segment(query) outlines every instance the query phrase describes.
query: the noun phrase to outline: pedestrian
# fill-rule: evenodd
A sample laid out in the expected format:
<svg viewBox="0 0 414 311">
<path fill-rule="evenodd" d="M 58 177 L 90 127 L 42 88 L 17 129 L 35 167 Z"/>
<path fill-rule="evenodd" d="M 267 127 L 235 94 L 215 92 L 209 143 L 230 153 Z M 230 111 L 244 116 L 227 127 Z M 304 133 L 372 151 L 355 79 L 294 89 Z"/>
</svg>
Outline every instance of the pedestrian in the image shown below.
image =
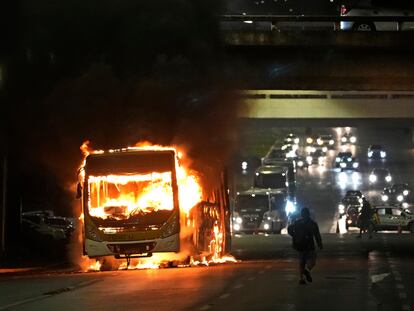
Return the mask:
<svg viewBox="0 0 414 311">
<path fill-rule="evenodd" d="M 318 224 L 310 218 L 310 213 L 308 208 L 302 208 L 301 213 L 301 217 L 288 227 L 288 232 L 292 239 L 293 248 L 298 251 L 299 259 L 299 273 L 300 275 L 299 284 L 303 285 L 307 282 L 311 283 L 313 281 L 311 271 L 314 267 L 316 263 L 315 240 L 320 250 L 324 249 L 323 248 L 321 236 L 319 230 Z"/>
<path fill-rule="evenodd" d="M 359 232 L 358 238 L 362 238 L 362 234 L 365 232 L 368 232 L 370 240 L 372 237 L 372 226 L 373 226 L 372 222 L 373 214 L 373 210 L 370 204 L 366 199 L 365 197 L 363 198 L 362 207 L 360 213 L 358 217 L 358 225 L 360 229 L 360 234 Z"/>
</svg>

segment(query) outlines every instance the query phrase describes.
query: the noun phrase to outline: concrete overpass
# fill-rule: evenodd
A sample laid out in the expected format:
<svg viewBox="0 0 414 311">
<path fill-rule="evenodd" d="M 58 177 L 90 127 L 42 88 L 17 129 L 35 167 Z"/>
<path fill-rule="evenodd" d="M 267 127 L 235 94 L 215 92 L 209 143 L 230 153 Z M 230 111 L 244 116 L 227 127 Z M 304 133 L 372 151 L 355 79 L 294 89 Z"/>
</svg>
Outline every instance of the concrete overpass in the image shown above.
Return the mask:
<svg viewBox="0 0 414 311">
<path fill-rule="evenodd" d="M 302 123 L 311 126 L 315 124 L 320 125 L 354 125 L 371 123 L 384 126 L 412 126 L 414 118 L 414 91 L 335 91 L 291 90 L 245 90 L 241 92 L 242 99 L 242 108 L 239 114 L 240 118 L 247 119 L 261 119 L 276 120 L 280 123 L 288 124 L 295 120 L 295 125 Z"/>
</svg>

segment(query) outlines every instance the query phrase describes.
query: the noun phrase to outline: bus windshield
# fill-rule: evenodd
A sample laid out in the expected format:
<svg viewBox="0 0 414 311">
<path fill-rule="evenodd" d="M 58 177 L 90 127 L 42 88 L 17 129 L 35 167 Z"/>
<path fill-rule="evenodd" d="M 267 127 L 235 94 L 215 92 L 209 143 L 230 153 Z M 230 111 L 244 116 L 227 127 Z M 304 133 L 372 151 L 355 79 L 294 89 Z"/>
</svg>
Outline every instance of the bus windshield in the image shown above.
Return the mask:
<svg viewBox="0 0 414 311">
<path fill-rule="evenodd" d="M 91 216 L 102 221 L 117 221 L 143 224 L 143 220 L 152 224 L 163 223 L 171 214 L 174 208 L 174 203 L 172 185 L 172 176 L 171 172 L 155 172 L 146 174 L 136 174 L 88 176 L 88 211 Z M 158 217 L 154 217 L 156 213 Z"/>
<path fill-rule="evenodd" d="M 276 173 L 272 174 L 258 174 L 255 178 L 255 186 L 261 188 L 267 188 L 276 189 L 285 188 L 286 186 L 286 178 L 285 174 L 281 173 Z"/>
<path fill-rule="evenodd" d="M 269 208 L 269 200 L 267 195 L 254 195 L 256 196 L 248 195 L 239 195 L 237 199 L 236 206 L 236 210 L 239 211 L 246 209 L 253 209 L 268 210 Z"/>
</svg>

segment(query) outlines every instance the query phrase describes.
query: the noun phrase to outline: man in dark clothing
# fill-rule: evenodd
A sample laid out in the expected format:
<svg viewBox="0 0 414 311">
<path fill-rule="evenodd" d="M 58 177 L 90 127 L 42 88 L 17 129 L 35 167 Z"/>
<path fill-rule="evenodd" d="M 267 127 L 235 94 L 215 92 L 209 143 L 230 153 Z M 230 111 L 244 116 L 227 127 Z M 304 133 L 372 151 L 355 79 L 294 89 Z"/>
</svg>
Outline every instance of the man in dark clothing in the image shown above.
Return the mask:
<svg viewBox="0 0 414 311">
<path fill-rule="evenodd" d="M 358 217 L 358 225 L 360 229 L 360 234 L 356 237 L 360 238 L 362 237 L 362 233 L 368 231 L 369 237 L 370 238 L 372 238 L 372 224 L 373 210 L 371 206 L 364 196 L 361 211 Z"/>
<path fill-rule="evenodd" d="M 309 209 L 303 208 L 301 211 L 301 217 L 288 227 L 288 232 L 291 237 L 292 235 L 293 248 L 297 250 L 299 254 L 299 267 L 300 277 L 299 284 L 306 284 L 306 282 L 312 282 L 311 270 L 316 265 L 315 239 L 319 249 L 323 248 L 321 237 L 317 223 L 310 218 Z"/>
</svg>

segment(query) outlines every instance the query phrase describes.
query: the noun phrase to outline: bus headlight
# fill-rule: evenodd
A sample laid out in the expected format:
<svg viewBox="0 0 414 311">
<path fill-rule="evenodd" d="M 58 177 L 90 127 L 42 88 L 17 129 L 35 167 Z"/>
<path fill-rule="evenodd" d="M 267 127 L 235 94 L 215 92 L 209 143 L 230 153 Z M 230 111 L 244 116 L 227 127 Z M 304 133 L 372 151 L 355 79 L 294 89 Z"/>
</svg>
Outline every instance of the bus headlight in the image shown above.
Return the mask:
<svg viewBox="0 0 414 311">
<path fill-rule="evenodd" d="M 404 198 L 403 195 L 398 195 L 397 197 L 397 201 L 402 202 Z"/>
<path fill-rule="evenodd" d="M 390 175 L 387 175 L 385 178 L 386 182 L 391 182 L 392 178 Z"/>
<path fill-rule="evenodd" d="M 410 193 L 409 192 L 408 190 L 404 190 L 403 193 L 404 196 L 406 196 Z"/>
<path fill-rule="evenodd" d="M 324 142 L 320 139 L 318 139 L 317 142 L 318 145 L 322 145 L 323 143 Z"/>
<path fill-rule="evenodd" d="M 377 176 L 373 174 L 372 174 L 370 175 L 369 176 L 369 181 L 373 183 L 377 181 Z"/>
<path fill-rule="evenodd" d="M 339 204 L 338 209 L 339 209 L 339 213 L 341 214 L 344 214 L 345 210 L 345 206 L 343 204 Z"/>
<path fill-rule="evenodd" d="M 356 139 L 357 140 L 355 136 L 351 136 L 353 137 L 350 137 L 350 142 L 352 143 L 356 143 Z"/>
<path fill-rule="evenodd" d="M 243 170 L 247 170 L 248 164 L 248 163 L 244 161 L 244 163 L 243 161 L 241 165 L 242 169 Z"/>
<path fill-rule="evenodd" d="M 383 199 L 381 200 L 385 202 L 388 201 L 389 198 L 388 195 L 382 195 L 381 199 Z"/>
<path fill-rule="evenodd" d="M 270 225 L 267 223 L 265 223 L 264 226 L 264 230 L 269 230 L 270 229 Z"/>
</svg>

